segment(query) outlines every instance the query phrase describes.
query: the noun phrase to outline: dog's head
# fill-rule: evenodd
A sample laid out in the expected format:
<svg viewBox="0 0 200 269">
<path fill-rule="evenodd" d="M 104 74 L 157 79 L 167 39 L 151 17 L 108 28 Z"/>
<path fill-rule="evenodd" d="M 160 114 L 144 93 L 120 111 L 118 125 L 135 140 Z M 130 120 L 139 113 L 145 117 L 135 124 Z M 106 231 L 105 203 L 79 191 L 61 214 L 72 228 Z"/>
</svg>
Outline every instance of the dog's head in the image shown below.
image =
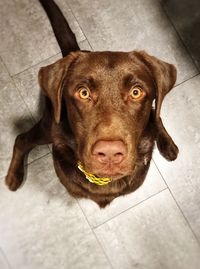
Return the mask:
<svg viewBox="0 0 200 269">
<path fill-rule="evenodd" d="M 41 88 L 51 101 L 53 108 L 55 120 L 58 125 L 60 121 L 61 105 L 63 99 L 67 110 L 66 116 L 74 137 L 75 143 L 75 153 L 77 160 L 81 161 L 86 170 L 101 177 L 103 176 L 110 177 L 117 179 L 132 173 L 137 162 L 138 154 L 138 150 L 149 122 L 154 98 L 156 102 L 155 119 L 155 123 L 157 130 L 157 141 L 158 147 L 163 155 L 170 160 L 175 159 L 177 154 L 177 148 L 163 126 L 160 117 L 160 112 L 162 101 L 165 96 L 172 88 L 176 80 L 176 71 L 175 67 L 143 52 L 83 52 L 79 51 L 73 53 L 51 65 L 41 68 L 39 75 L 39 80 Z"/>
</svg>

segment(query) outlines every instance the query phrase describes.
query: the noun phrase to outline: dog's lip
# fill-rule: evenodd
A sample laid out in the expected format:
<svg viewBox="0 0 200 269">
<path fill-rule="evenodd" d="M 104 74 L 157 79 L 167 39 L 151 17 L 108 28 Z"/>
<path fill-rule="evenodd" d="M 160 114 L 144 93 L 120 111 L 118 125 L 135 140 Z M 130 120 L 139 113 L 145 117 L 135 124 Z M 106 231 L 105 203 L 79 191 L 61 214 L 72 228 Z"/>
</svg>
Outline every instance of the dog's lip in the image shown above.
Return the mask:
<svg viewBox="0 0 200 269">
<path fill-rule="evenodd" d="M 121 167 L 115 167 L 111 166 L 113 167 L 106 167 L 96 168 L 98 167 L 91 169 L 91 170 L 93 174 L 99 177 L 108 177 L 112 178 L 117 176 L 121 176 L 123 173 L 120 168 Z"/>
<path fill-rule="evenodd" d="M 96 176 L 100 178 L 109 178 L 113 180 L 116 180 L 121 178 L 125 176 L 121 173 L 113 174 L 98 174 L 100 173 L 97 174 L 95 173 Z"/>
<path fill-rule="evenodd" d="M 102 171 L 94 171 L 94 175 L 100 178 L 108 178 L 112 179 L 112 180 L 121 178 L 129 174 L 124 172 L 123 172 L 119 170 L 115 171 L 107 171 L 105 172 L 101 170 Z"/>
<path fill-rule="evenodd" d="M 123 174 L 119 172 L 114 172 L 110 171 L 108 172 L 95 172 L 94 174 L 98 176 L 99 177 L 113 177 L 118 176 Z"/>
</svg>

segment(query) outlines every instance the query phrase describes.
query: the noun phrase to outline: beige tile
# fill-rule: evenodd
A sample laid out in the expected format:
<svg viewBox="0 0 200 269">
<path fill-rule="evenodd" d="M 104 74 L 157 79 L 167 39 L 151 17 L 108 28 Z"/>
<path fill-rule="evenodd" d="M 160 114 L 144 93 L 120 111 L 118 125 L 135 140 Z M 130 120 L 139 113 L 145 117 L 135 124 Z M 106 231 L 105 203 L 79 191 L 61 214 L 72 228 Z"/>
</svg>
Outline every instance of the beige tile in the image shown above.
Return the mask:
<svg viewBox="0 0 200 269">
<path fill-rule="evenodd" d="M 178 69 L 178 82 L 186 80 L 198 72 L 197 71 L 176 33 L 161 7 L 159 1 L 151 0 L 130 0 L 120 1 L 122 0 L 110 1 L 104 0 L 100 1 L 78 0 L 71 1 L 69 0 L 67 2 L 70 6 L 78 21 L 86 37 L 94 50 L 118 50 L 127 51 L 137 49 L 145 49 L 150 53 L 165 60 L 175 64 Z M 59 0 L 64 2 L 66 0 Z"/>
<path fill-rule="evenodd" d="M 83 210 L 91 226 L 95 227 L 107 221 L 115 216 L 132 207 L 148 198 L 158 192 L 166 188 L 166 186 L 163 181 L 160 175 L 153 162 L 152 162 L 146 179 L 143 185 L 139 189 L 132 193 L 128 195 L 119 197 L 114 200 L 111 204 L 104 209 L 100 209 L 97 204 L 89 200 L 83 199 L 79 200 L 79 203 Z"/>
<path fill-rule="evenodd" d="M 89 226 L 83 214 L 76 201 L 70 197 L 55 175 L 51 156 L 49 155 L 29 165 L 27 180 L 22 188 L 15 193 L 8 191 L 3 182 L 0 182 L 0 206 L 3 210 L 0 211 L 0 239 L 1 245 L 10 263 L 13 268 L 27 269 L 34 269 L 38 268 L 47 269 L 58 269 L 106 268 L 110 268 L 107 259 Z"/>
<path fill-rule="evenodd" d="M 132 268 L 145 269 L 166 269 L 170 268 L 179 269 L 198 269 L 200 262 L 200 248 L 186 222 L 168 190 L 153 197 L 136 207 L 131 209 L 101 226 L 95 229 L 96 235 L 103 246 L 112 264 L 113 268 L 134 269 Z"/>
<path fill-rule="evenodd" d="M 18 134 L 26 131 L 34 125 L 33 120 L 23 101 L 16 88 L 12 82 L 8 82 L 1 88 L 0 93 L 0 130 L 1 128 L 0 137 L 0 175 L 1 177 L 6 175 L 9 164 L 11 159 L 13 147 L 14 142 L 15 138 Z M 28 162 L 30 162 L 44 155 L 49 152 L 48 146 L 41 146 L 30 153 L 29 157 Z"/>
<path fill-rule="evenodd" d="M 165 180 L 195 232 L 200 240 L 200 194 L 200 178 L 199 174 L 200 162 L 199 154 L 200 150 L 200 108 L 199 104 L 200 100 L 200 93 L 199 89 L 200 81 L 200 75 L 190 80 L 179 86 L 166 97 L 162 109 L 162 116 L 167 129 L 179 147 L 180 152 L 178 158 L 175 162 L 169 163 L 162 158 L 156 150 L 154 158 L 158 167 L 165 179 Z"/>
</svg>

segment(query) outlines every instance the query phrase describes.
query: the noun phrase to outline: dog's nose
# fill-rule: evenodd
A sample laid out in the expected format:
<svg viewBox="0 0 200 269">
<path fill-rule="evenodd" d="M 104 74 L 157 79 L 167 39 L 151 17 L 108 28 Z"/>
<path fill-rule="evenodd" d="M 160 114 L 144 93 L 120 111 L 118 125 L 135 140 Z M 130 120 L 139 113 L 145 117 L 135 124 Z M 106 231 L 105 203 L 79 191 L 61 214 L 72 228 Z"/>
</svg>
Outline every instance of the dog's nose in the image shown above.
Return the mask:
<svg viewBox="0 0 200 269">
<path fill-rule="evenodd" d="M 109 141 L 99 140 L 94 146 L 93 151 L 92 153 L 97 161 L 101 163 L 109 163 L 118 164 L 122 162 L 125 158 L 127 154 L 127 150 L 126 146 L 123 142 L 119 140 L 115 141 Z"/>
</svg>

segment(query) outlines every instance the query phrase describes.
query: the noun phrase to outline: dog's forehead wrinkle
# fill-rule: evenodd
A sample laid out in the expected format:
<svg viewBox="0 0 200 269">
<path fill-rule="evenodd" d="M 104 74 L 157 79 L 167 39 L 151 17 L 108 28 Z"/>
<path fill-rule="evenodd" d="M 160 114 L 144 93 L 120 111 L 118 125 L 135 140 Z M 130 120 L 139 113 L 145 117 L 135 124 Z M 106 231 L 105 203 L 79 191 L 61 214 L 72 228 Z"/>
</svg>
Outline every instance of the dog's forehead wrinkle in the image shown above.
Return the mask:
<svg viewBox="0 0 200 269">
<path fill-rule="evenodd" d="M 129 56 L 129 53 L 121 52 L 92 52 L 81 60 L 77 62 L 74 70 L 74 74 L 77 78 L 82 76 L 88 78 L 92 78 L 93 81 L 102 83 L 102 82 L 108 86 L 108 84 L 111 84 L 117 81 L 117 82 L 122 84 L 125 78 L 129 78 L 132 77 L 132 81 L 140 80 L 146 84 L 152 84 L 152 79 L 147 70 L 141 67 L 137 60 Z"/>
</svg>

